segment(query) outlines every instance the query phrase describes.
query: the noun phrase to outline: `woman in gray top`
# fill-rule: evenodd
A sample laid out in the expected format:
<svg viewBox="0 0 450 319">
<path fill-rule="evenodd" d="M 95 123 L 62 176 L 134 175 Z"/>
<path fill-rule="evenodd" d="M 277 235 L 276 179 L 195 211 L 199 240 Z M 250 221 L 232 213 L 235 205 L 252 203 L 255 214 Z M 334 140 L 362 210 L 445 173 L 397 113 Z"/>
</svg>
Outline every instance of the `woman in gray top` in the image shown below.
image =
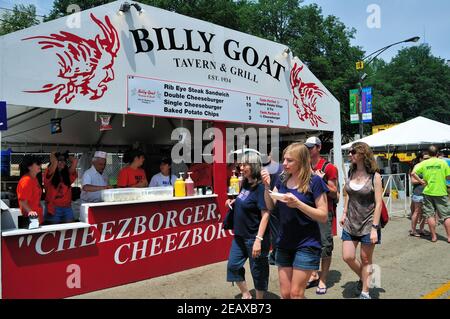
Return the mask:
<svg viewBox="0 0 450 319">
<path fill-rule="evenodd" d="M 343 227 L 342 235 L 343 245 L 343 259 L 359 277 L 358 290 L 361 288 L 360 299 L 370 299 L 369 290 L 370 275 L 372 271 L 372 258 L 375 245 L 380 243 L 381 238 L 380 221 L 382 202 L 382 184 L 380 175 L 371 149 L 366 143 L 360 142 L 356 142 L 352 146 L 349 152 L 351 163 L 348 179 L 344 187 L 345 198 L 343 215 L 340 222 Z M 359 243 L 361 243 L 360 257 L 362 261 L 356 260 L 356 250 Z"/>
</svg>

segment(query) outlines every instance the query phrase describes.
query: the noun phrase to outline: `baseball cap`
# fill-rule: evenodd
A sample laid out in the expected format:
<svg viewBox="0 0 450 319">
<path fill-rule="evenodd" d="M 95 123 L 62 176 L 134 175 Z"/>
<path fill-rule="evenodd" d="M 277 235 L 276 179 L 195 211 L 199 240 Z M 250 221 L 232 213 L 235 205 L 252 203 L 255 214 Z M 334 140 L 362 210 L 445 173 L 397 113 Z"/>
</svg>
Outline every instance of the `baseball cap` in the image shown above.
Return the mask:
<svg viewBox="0 0 450 319">
<path fill-rule="evenodd" d="M 304 144 L 305 144 L 306 147 L 311 148 L 315 146 L 316 145 L 321 145 L 321 141 L 318 137 L 312 136 L 313 137 L 309 137 Z"/>
</svg>

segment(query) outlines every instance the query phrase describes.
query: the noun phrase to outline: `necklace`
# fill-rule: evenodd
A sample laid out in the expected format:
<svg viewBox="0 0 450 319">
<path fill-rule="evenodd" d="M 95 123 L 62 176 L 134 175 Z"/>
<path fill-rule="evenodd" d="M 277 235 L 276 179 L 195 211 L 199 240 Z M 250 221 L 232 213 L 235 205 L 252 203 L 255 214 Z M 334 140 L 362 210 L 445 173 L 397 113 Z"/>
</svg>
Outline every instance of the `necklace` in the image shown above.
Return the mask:
<svg viewBox="0 0 450 319">
<path fill-rule="evenodd" d="M 365 181 L 367 178 L 367 176 L 362 174 L 355 174 L 353 179 L 359 184 L 363 181 Z"/>
</svg>

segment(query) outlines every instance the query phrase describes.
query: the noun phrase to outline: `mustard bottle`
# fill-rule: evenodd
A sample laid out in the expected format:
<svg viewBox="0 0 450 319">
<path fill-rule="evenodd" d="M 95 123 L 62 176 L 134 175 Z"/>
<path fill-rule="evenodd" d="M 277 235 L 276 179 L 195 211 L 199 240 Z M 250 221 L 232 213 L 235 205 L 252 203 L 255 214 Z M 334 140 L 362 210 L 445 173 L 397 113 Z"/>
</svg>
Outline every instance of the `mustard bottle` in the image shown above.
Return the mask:
<svg viewBox="0 0 450 319">
<path fill-rule="evenodd" d="M 182 176 L 185 173 L 181 172 L 180 173 L 180 177 L 175 181 L 174 186 L 175 197 L 185 197 L 186 195 L 185 181 L 184 180 Z"/>
<path fill-rule="evenodd" d="M 230 189 L 232 194 L 238 194 L 239 192 L 239 180 L 237 176 L 235 174 L 235 170 L 233 170 L 233 174 L 230 179 Z"/>
</svg>

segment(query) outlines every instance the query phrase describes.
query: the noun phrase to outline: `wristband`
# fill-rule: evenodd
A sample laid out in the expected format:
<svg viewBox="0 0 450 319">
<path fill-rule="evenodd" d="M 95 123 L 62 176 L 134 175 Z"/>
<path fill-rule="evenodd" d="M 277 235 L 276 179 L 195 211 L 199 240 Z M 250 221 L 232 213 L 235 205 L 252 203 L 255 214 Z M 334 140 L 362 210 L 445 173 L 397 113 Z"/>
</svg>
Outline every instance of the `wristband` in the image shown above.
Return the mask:
<svg viewBox="0 0 450 319">
<path fill-rule="evenodd" d="M 255 236 L 257 240 L 258 239 L 261 241 L 263 241 L 263 237 L 257 236 Z"/>
</svg>

